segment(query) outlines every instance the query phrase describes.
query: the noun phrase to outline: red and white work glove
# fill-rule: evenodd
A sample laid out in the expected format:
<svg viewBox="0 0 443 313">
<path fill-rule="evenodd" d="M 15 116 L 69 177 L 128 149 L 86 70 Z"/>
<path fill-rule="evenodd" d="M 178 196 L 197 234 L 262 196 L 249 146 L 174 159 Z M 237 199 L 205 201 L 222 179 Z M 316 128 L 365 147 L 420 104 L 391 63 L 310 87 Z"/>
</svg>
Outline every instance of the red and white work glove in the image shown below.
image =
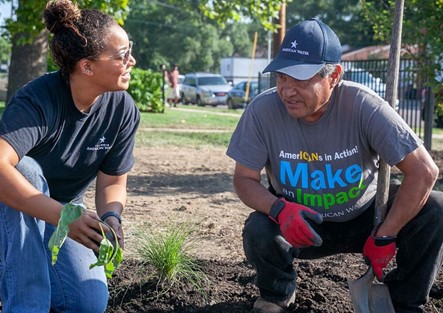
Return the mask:
<svg viewBox="0 0 443 313">
<path fill-rule="evenodd" d="M 375 234 L 378 228 L 378 226 L 367 239 L 363 249 L 363 256 L 366 262 L 372 266 L 375 275 L 379 281 L 382 281 L 384 276 L 383 269 L 386 268 L 389 263 L 395 255 L 396 251 L 396 236 L 391 236 L 375 237 L 374 233 Z"/>
<path fill-rule="evenodd" d="M 301 248 L 313 246 L 322 246 L 322 238 L 318 235 L 307 221 L 309 219 L 319 224 L 323 221 L 321 214 L 303 205 L 286 201 L 283 197 L 274 203 L 269 214 L 269 218 L 279 225 L 279 226 L 284 238 L 293 246 L 297 248 Z"/>
</svg>

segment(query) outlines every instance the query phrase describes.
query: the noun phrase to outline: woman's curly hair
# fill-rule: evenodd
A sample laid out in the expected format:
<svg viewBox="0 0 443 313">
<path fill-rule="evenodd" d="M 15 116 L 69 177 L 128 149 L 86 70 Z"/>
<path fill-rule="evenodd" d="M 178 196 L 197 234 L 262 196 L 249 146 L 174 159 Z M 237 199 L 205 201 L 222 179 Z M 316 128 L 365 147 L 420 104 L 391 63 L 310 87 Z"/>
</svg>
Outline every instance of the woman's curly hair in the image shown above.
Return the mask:
<svg viewBox="0 0 443 313">
<path fill-rule="evenodd" d="M 72 73 L 77 62 L 82 59 L 89 57 L 93 58 L 98 56 L 107 46 L 106 40 L 109 29 L 113 26 L 118 25 L 116 21 L 108 15 L 97 10 L 89 9 L 79 9 L 77 5 L 68 0 L 52 0 L 47 3 L 44 13 L 44 18 L 46 27 L 53 35 L 50 45 L 51 54 L 55 63 L 60 69 L 62 75 L 65 79 L 69 79 L 69 74 Z"/>
</svg>

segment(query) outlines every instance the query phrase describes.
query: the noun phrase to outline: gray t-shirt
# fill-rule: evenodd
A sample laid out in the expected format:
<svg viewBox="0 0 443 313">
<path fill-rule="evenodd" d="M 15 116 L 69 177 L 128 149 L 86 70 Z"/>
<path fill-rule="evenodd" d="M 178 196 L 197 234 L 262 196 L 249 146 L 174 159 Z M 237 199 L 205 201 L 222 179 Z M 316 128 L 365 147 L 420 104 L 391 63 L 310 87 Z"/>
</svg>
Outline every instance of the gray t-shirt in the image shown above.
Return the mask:
<svg viewBox="0 0 443 313">
<path fill-rule="evenodd" d="M 243 114 L 232 137 L 226 154 L 245 167 L 259 171 L 265 168 L 268 180 L 277 193 L 282 195 L 290 201 L 303 204 L 321 213 L 326 221 L 348 221 L 361 214 L 369 205 L 375 196 L 376 190 L 378 166 L 378 155 L 392 167 L 423 143 L 391 106 L 370 89 L 357 83 L 342 81 L 335 88 L 331 96 L 327 110 L 316 123 L 308 123 L 290 116 L 274 88 L 267 91 L 256 97 Z"/>
<path fill-rule="evenodd" d="M 61 202 L 81 202 L 81 198 L 90 183 L 96 176 L 99 170 L 109 175 L 121 175 L 127 173 L 134 164 L 133 150 L 135 133 L 139 123 L 140 115 L 138 110 L 129 94 L 125 91 L 111 92 L 106 92 L 99 97 L 88 113 L 82 113 L 75 107 L 69 87 L 62 79 L 59 72 L 53 72 L 42 76 L 29 83 L 17 91 L 8 103 L 0 121 L 0 136 L 11 144 L 17 153 L 20 159 L 26 155 L 31 157 L 38 161 L 42 168 L 49 185 L 51 197 Z"/>
</svg>

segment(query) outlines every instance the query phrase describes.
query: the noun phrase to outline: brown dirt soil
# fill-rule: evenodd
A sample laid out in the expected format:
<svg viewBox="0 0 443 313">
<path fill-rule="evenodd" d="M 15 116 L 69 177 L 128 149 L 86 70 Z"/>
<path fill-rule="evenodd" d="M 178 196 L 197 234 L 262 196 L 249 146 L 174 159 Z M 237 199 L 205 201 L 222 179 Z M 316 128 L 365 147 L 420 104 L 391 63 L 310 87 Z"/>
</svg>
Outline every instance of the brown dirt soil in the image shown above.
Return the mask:
<svg viewBox="0 0 443 313">
<path fill-rule="evenodd" d="M 233 161 L 225 155 L 225 150 L 220 148 L 200 149 L 168 147 L 164 148 L 137 148 L 135 152 L 137 162 L 129 177 L 127 207 L 123 215 L 126 240 L 125 259 L 109 282 L 111 296 L 107 313 L 138 312 L 161 313 L 166 312 L 188 313 L 193 312 L 242 313 L 250 311 L 254 302 L 258 295 L 258 291 L 254 284 L 254 270 L 246 263 L 242 249 L 241 232 L 244 220 L 251 211 L 241 203 L 233 191 L 232 183 Z M 192 223 L 195 227 L 194 239 L 195 249 L 190 252 L 196 259 L 208 278 L 204 294 L 188 285 L 177 285 L 168 289 L 158 285 L 152 275 L 152 269 L 144 265 L 136 256 L 136 232 L 141 230 L 160 229 L 172 224 L 181 222 Z M 298 270 L 298 288 L 295 307 L 292 312 L 328 313 L 337 312 L 343 313 L 352 311 L 347 282 L 349 278 L 354 279 L 363 274 L 367 268 L 360 255 L 338 255 L 332 257 L 311 261 L 296 261 Z M 439 273 L 430 302 L 426 308 L 426 312 L 443 312 L 443 291 L 443 274 Z M 443 168 L 443 152 L 433 154 L 440 168 Z M 92 201 L 92 192 L 88 193 L 88 201 Z M 441 176 L 439 183 L 443 183 Z"/>
</svg>

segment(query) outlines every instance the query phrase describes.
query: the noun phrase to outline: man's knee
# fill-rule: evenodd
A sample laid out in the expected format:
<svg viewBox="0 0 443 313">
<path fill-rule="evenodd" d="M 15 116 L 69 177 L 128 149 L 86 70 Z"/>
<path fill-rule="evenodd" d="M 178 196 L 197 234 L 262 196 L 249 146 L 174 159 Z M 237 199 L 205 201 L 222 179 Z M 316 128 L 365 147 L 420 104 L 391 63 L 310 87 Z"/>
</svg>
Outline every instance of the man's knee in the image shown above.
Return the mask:
<svg viewBox="0 0 443 313">
<path fill-rule="evenodd" d="M 422 210 L 421 214 L 426 215 L 428 216 L 429 220 L 429 222 L 436 226 L 442 226 L 443 226 L 443 196 L 443 192 L 437 191 L 432 191 L 429 197 Z M 443 227 L 441 227 L 442 231 L 443 231 Z"/>
<path fill-rule="evenodd" d="M 277 235 L 276 229 L 276 225 L 264 214 L 256 212 L 252 212 L 249 216 L 245 222 L 243 230 L 243 240 L 249 242 L 254 245 L 259 245 L 268 239 L 271 241 L 274 236 Z"/>
<path fill-rule="evenodd" d="M 400 233 L 400 237 L 410 238 L 416 236 L 423 238 L 428 238 L 428 240 L 432 240 L 443 241 L 443 192 L 432 191 L 428 199 L 423 207 L 417 215 L 404 227 Z"/>
<path fill-rule="evenodd" d="M 271 260 L 280 259 L 281 258 L 280 262 L 291 263 L 293 259 L 298 252 L 298 249 L 293 248 L 282 236 L 278 226 L 273 222 L 264 214 L 256 212 L 252 212 L 246 221 L 243 231 L 243 245 L 246 256 L 251 262 L 258 258 Z"/>
</svg>

